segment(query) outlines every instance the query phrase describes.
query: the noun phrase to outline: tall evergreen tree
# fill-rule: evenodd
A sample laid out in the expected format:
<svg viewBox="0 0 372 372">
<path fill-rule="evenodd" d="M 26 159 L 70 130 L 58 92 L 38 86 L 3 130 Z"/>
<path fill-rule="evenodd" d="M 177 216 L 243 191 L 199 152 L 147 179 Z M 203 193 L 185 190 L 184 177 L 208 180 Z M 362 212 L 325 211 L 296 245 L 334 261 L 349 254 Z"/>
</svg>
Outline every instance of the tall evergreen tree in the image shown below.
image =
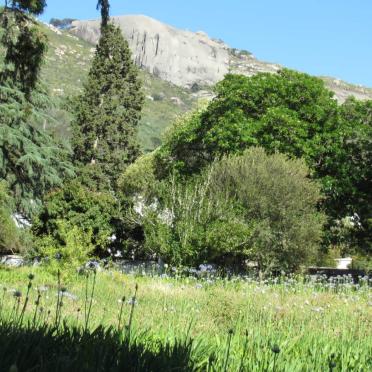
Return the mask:
<svg viewBox="0 0 372 372">
<path fill-rule="evenodd" d="M 115 190 L 117 179 L 126 167 L 136 159 L 139 154 L 139 148 L 137 140 L 137 128 L 141 115 L 144 98 L 141 88 L 141 83 L 138 76 L 138 71 L 131 58 L 131 53 L 127 42 L 124 38 L 119 27 L 109 23 L 101 28 L 101 35 L 84 90 L 77 100 L 75 111 L 76 118 L 73 124 L 73 135 L 72 142 L 75 162 L 81 166 L 89 165 L 90 171 L 87 173 L 101 173 L 104 178 L 103 183 L 110 184 L 109 188 Z M 107 21 L 106 7 L 102 13 L 103 23 Z M 109 5 L 107 1 L 100 1 L 101 7 Z"/>
<path fill-rule="evenodd" d="M 109 7 L 110 9 L 109 1 L 107 0 L 98 0 L 97 6 L 97 10 L 101 9 L 101 28 L 103 28 L 107 26 L 109 21 Z"/>
<path fill-rule="evenodd" d="M 0 57 L 0 178 L 6 180 L 15 199 L 18 211 L 30 216 L 44 193 L 52 187 L 60 185 L 65 177 L 73 174 L 71 165 L 68 161 L 68 155 L 67 150 L 53 140 L 51 136 L 36 125 L 38 119 L 48 119 L 42 116 L 42 111 L 48 106 L 48 99 L 46 94 L 38 85 L 38 76 L 46 47 L 46 38 L 38 24 L 31 16 L 41 13 L 45 5 L 45 1 L 13 1 L 0 12 L 0 26 L 1 40 L 0 48 L 3 52 Z"/>
</svg>

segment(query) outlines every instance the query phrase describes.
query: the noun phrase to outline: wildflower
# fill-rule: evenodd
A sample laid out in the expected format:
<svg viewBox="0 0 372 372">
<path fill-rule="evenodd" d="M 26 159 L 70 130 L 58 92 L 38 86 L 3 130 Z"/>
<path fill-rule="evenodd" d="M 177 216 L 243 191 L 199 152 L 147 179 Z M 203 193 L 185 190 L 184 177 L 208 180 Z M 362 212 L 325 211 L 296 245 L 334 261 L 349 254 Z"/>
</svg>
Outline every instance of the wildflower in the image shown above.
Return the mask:
<svg viewBox="0 0 372 372">
<path fill-rule="evenodd" d="M 20 298 L 22 295 L 21 291 L 17 290 L 15 292 L 14 290 L 13 296 L 16 298 Z"/>
<path fill-rule="evenodd" d="M 322 312 L 324 309 L 321 307 L 315 307 L 311 309 L 315 312 Z"/>
<path fill-rule="evenodd" d="M 64 293 L 62 290 L 63 289 L 62 287 L 60 294 L 62 295 L 62 293 L 64 297 L 70 299 L 74 301 L 75 301 L 79 298 L 77 296 L 71 293 L 66 291 Z"/>
<path fill-rule="evenodd" d="M 138 303 L 136 299 L 134 298 L 136 297 L 133 297 L 127 301 L 127 304 L 132 305 L 137 305 Z"/>
<path fill-rule="evenodd" d="M 61 260 L 62 258 L 62 254 L 59 252 L 58 251 L 55 255 L 55 259 L 57 260 Z"/>
<path fill-rule="evenodd" d="M 35 276 L 33 275 L 35 274 L 30 273 L 28 276 L 28 278 L 31 282 L 33 280 Z"/>
<path fill-rule="evenodd" d="M 275 354 L 279 354 L 281 350 L 280 349 L 278 345 L 276 344 L 274 344 L 271 349 L 271 351 Z"/>
</svg>

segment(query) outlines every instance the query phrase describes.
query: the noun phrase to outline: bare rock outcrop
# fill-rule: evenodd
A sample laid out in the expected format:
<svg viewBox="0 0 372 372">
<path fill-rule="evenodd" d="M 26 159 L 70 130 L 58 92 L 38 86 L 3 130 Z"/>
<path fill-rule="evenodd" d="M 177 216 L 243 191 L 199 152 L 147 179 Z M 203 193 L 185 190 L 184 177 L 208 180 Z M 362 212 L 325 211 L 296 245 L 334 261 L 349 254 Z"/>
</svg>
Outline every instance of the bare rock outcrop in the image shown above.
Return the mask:
<svg viewBox="0 0 372 372">
<path fill-rule="evenodd" d="M 201 32 L 196 33 L 177 29 L 146 16 L 120 16 L 111 18 L 115 24 L 119 25 L 128 41 L 137 65 L 162 79 L 184 87 L 190 87 L 195 83 L 202 85 L 212 85 L 223 78 L 229 68 L 229 48 L 224 43 L 212 40 L 205 34 Z M 95 20 L 89 21 L 74 21 L 70 31 L 76 35 L 92 43 L 97 43 L 100 35 L 99 27 L 100 22 Z"/>
<path fill-rule="evenodd" d="M 194 32 L 178 29 L 146 16 L 140 15 L 128 15 L 124 16 L 112 17 L 112 21 L 120 27 L 131 48 L 135 62 L 141 68 L 164 80 L 183 87 L 192 89 L 197 86 L 199 90 L 213 85 L 223 79 L 224 75 L 230 72 L 251 76 L 260 72 L 267 72 L 274 73 L 280 69 L 281 65 L 260 61 L 248 52 L 231 48 L 222 41 L 209 38 L 204 32 Z M 328 88 L 335 92 L 335 97 L 342 103 L 350 94 L 360 99 L 372 99 L 372 89 L 352 85 L 330 78 L 323 78 Z M 70 32 L 94 45 L 98 42 L 100 35 L 100 20 L 89 20 L 87 21 L 73 21 Z"/>
</svg>

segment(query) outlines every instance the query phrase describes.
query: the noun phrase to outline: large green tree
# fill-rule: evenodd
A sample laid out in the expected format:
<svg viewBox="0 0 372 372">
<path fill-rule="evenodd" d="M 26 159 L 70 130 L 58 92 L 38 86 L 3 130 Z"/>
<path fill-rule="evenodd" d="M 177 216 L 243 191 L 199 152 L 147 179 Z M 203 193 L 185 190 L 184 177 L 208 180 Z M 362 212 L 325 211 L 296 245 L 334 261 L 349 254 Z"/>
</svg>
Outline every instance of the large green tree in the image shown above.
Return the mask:
<svg viewBox="0 0 372 372">
<path fill-rule="evenodd" d="M 158 173 L 164 177 L 175 169 L 182 175 L 192 175 L 199 172 L 216 158 L 232 153 L 241 153 L 248 147 L 258 145 L 264 147 L 268 153 L 282 152 L 292 157 L 303 158 L 311 170 L 311 177 L 321 180 L 323 191 L 326 197 L 323 204 L 329 217 L 329 227 L 346 217 L 354 216 L 356 220 L 354 233 L 363 249 L 370 250 L 371 214 L 367 211 L 372 211 L 371 196 L 371 102 L 361 102 L 350 99 L 340 107 L 322 80 L 308 75 L 284 69 L 275 74 L 261 74 L 251 77 L 236 75 L 229 75 L 216 86 L 216 96 L 207 107 L 189 116 L 182 122 L 175 125 L 168 135 L 164 145 L 156 154 Z M 328 238 L 335 243 L 333 237 L 329 233 Z"/>
<path fill-rule="evenodd" d="M 110 23 L 105 24 L 108 19 L 106 13 L 108 2 L 99 2 L 102 12 L 102 20 L 101 35 L 87 80 L 82 93 L 78 98 L 75 113 L 76 117 L 73 123 L 73 133 L 72 142 L 75 160 L 80 166 L 91 167 L 94 172 L 103 174 L 105 183 L 109 182 L 110 188 L 115 190 L 117 180 L 126 166 L 134 161 L 139 154 L 139 147 L 137 141 L 137 128 L 141 115 L 141 111 L 144 99 L 137 69 L 131 58 L 131 53 L 127 42 L 122 35 L 120 28 Z"/>
<path fill-rule="evenodd" d="M 278 151 L 296 157 L 304 157 L 310 165 L 319 162 L 330 143 L 329 134 L 333 134 L 337 127 L 337 103 L 333 98 L 333 94 L 326 89 L 322 80 L 308 75 L 285 69 L 275 74 L 264 73 L 249 77 L 238 75 L 227 75 L 223 81 L 217 84 L 215 90 L 216 96 L 206 109 L 200 111 L 191 116 L 185 122 L 173 127 L 158 157 L 164 157 L 165 166 L 171 158 L 182 174 L 192 174 L 199 171 L 214 159 L 230 153 L 241 153 L 249 146 L 260 145 L 270 152 Z"/>
<path fill-rule="evenodd" d="M 45 1 L 13 1 L 10 7 L 6 7 L 1 10 L 0 17 L 1 24 L 0 31 L 1 44 L 0 48 L 2 52 L 0 59 L 0 178 L 6 180 L 16 201 L 18 211 L 27 215 L 31 215 L 42 196 L 48 189 L 62 184 L 63 179 L 73 174 L 72 167 L 68 160 L 68 151 L 61 145 L 55 142 L 52 137 L 39 126 L 38 122 L 48 120 L 42 113 L 49 105 L 47 95 L 38 83 L 38 79 L 40 68 L 46 48 L 46 37 L 38 24 L 32 16 L 41 13 L 45 5 Z"/>
<path fill-rule="evenodd" d="M 108 0 L 98 0 L 97 6 L 97 10 L 101 10 L 101 27 L 103 28 L 107 26 L 109 21 L 109 11 L 110 7 L 109 2 Z"/>
</svg>

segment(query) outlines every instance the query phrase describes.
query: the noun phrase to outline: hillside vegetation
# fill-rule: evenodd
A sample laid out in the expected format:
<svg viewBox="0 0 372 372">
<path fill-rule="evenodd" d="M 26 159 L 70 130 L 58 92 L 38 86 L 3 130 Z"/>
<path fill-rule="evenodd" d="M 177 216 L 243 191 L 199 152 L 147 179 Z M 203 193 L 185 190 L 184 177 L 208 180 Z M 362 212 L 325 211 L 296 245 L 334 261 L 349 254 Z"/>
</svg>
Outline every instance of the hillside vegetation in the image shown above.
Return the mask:
<svg viewBox="0 0 372 372">
<path fill-rule="evenodd" d="M 42 68 L 41 78 L 54 98 L 57 108 L 61 100 L 81 92 L 82 86 L 86 79 L 95 50 L 94 46 L 68 32 L 45 26 L 45 31 L 49 40 L 49 46 L 45 62 Z M 144 71 L 140 71 L 140 76 L 142 80 L 146 98 L 139 130 L 139 140 L 143 149 L 147 151 L 152 150 L 160 144 L 162 134 L 165 130 L 177 116 L 192 109 L 197 99 L 192 92 L 162 80 Z M 59 124 L 54 129 L 63 136 L 69 133 L 69 123 L 71 116 L 66 110 L 56 109 L 51 114 Z"/>
<path fill-rule="evenodd" d="M 176 117 L 192 110 L 199 99 L 210 99 L 213 95 L 212 86 L 195 86 L 193 90 L 175 85 L 156 76 L 142 69 L 140 75 L 143 82 L 146 98 L 141 120 L 138 137 L 142 148 L 145 152 L 151 151 L 160 145 L 165 129 L 169 127 Z M 58 101 L 72 95 L 79 93 L 86 78 L 95 50 L 94 45 L 72 34 L 66 30 L 60 30 L 50 25 L 45 25 L 45 31 L 49 40 L 49 47 L 45 63 L 42 69 L 42 79 L 50 90 L 51 94 Z M 229 49 L 229 56 L 230 72 L 248 75 L 252 75 L 262 72 L 276 72 L 281 66 L 257 60 L 250 52 L 234 49 Z M 372 98 L 372 89 L 355 85 L 329 77 L 321 77 L 329 89 L 335 92 L 337 99 L 342 103 L 348 96 L 352 95 L 359 99 Z M 66 110 L 57 109 L 52 114 L 58 124 L 54 129 L 63 136 L 69 133 L 69 122 L 71 117 Z"/>
</svg>

